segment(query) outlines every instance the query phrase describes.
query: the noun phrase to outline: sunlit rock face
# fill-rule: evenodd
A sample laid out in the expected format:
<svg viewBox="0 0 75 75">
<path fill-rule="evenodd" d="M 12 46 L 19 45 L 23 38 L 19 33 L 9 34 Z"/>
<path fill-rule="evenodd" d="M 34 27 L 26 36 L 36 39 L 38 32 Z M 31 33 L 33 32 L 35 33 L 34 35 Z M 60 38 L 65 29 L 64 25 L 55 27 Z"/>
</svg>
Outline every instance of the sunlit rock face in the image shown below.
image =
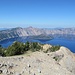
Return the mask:
<svg viewBox="0 0 75 75">
<path fill-rule="evenodd" d="M 45 35 L 49 35 L 55 37 L 57 37 L 61 38 L 62 37 L 66 38 L 71 39 L 75 38 L 74 34 L 75 36 L 75 28 L 68 28 L 54 29 L 42 29 L 30 27 L 26 28 L 16 27 L 18 28 L 9 29 L 0 31 L 0 40 L 11 38 L 17 37 L 28 36 L 35 36 L 43 34 Z"/>
</svg>

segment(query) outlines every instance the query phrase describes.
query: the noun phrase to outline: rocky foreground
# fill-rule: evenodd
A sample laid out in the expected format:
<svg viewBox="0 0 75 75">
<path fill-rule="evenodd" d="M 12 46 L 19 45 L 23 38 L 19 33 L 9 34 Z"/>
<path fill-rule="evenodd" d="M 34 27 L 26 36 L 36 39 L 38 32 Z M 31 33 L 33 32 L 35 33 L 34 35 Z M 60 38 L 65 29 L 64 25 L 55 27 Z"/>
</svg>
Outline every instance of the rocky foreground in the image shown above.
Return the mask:
<svg viewBox="0 0 75 75">
<path fill-rule="evenodd" d="M 0 57 L 0 75 L 75 75 L 75 55 L 66 48 L 65 47 L 61 47 L 60 50 L 59 50 L 55 52 L 50 52 L 46 53 L 42 52 L 48 49 L 48 48 L 52 46 L 50 45 L 44 45 L 43 47 L 43 51 L 35 52 L 31 53 L 26 53 L 28 54 L 23 55 L 8 57 Z"/>
</svg>

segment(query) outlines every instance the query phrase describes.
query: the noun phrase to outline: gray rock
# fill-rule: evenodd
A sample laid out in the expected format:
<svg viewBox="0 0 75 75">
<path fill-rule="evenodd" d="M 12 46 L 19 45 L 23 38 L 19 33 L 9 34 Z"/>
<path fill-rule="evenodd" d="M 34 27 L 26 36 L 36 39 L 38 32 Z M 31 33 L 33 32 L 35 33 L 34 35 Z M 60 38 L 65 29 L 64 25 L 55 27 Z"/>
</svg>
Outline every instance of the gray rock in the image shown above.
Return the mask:
<svg viewBox="0 0 75 75">
<path fill-rule="evenodd" d="M 0 70 L 0 74 L 4 73 L 2 72 L 4 71 Z"/>
</svg>

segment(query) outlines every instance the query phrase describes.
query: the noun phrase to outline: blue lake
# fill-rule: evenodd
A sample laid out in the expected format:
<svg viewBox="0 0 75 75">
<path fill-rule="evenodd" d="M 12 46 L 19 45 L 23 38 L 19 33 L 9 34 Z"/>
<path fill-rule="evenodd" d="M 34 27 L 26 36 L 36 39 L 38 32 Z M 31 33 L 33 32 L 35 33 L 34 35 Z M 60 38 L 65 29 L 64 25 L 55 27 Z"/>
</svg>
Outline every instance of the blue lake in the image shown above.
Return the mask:
<svg viewBox="0 0 75 75">
<path fill-rule="evenodd" d="M 75 40 L 69 40 L 56 38 L 51 40 L 46 40 L 44 41 L 31 39 L 27 37 L 19 37 L 21 38 L 16 38 L 8 39 L 1 41 L 0 44 L 1 45 L 6 48 L 11 45 L 14 41 L 17 41 L 25 43 L 27 41 L 33 42 L 37 42 L 45 44 L 58 45 L 64 46 L 68 48 L 73 52 L 75 53 Z"/>
</svg>

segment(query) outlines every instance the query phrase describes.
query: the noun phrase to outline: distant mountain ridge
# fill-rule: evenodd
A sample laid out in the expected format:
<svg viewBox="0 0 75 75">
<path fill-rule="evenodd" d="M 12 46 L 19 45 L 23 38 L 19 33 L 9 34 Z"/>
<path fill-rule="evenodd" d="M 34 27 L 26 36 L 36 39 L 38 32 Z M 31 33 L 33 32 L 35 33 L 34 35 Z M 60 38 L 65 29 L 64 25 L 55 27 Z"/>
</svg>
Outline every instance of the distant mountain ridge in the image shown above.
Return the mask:
<svg viewBox="0 0 75 75">
<path fill-rule="evenodd" d="M 47 35 L 53 36 L 56 37 L 69 37 L 69 38 L 73 36 L 75 36 L 75 28 L 68 28 L 54 29 L 46 29 L 42 28 L 44 29 L 40 28 L 36 28 L 30 27 L 26 28 L 16 27 L 18 28 L 14 28 L 0 31 L 0 40 L 4 40 L 5 39 L 18 37 L 27 36 L 37 36 L 42 34 Z"/>
<path fill-rule="evenodd" d="M 0 28 L 0 31 L 9 29 L 7 28 Z"/>
</svg>

